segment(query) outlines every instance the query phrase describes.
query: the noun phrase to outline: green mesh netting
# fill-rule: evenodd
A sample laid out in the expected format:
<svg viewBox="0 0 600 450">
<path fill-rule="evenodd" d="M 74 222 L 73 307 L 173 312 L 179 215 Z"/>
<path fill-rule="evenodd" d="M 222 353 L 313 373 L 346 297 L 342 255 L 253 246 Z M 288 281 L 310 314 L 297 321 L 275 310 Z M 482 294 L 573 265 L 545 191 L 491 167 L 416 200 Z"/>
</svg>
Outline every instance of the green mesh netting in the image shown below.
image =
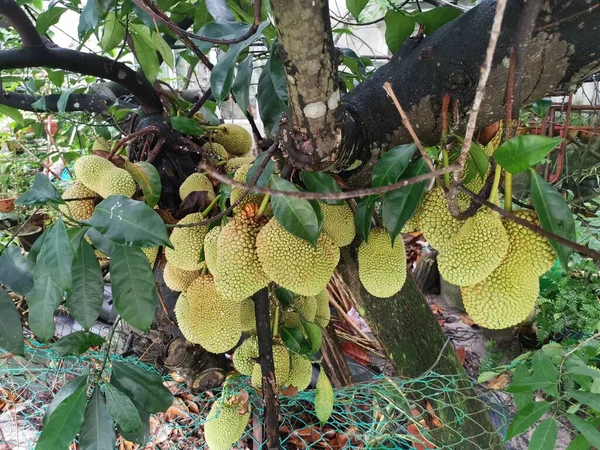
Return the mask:
<svg viewBox="0 0 600 450">
<path fill-rule="evenodd" d="M 320 448 L 419 449 L 430 448 L 479 449 L 490 448 L 485 442 L 491 442 L 494 436 L 479 426 L 480 415 L 489 413 L 501 436 L 505 432 L 507 417 L 499 395 L 486 391 L 464 376 L 446 376 L 431 372 L 417 379 L 381 377 L 371 381 L 335 390 L 335 404 L 332 418 L 322 427 L 314 412 L 315 391 L 304 391 L 294 397 L 280 396 L 281 416 L 280 431 L 282 449 Z M 33 449 L 40 431 L 45 408 L 62 385 L 82 373 L 89 364 L 102 364 L 104 352 L 90 352 L 81 357 L 62 357 L 46 346 L 30 340 L 26 358 L 14 357 L 0 359 L 0 442 L 21 450 Z M 262 402 L 245 376 L 230 379 L 225 388 L 193 395 L 181 384 L 176 382 L 168 375 L 164 379 L 178 400 L 167 414 L 156 414 L 151 419 L 151 437 L 145 449 L 205 449 L 202 428 L 213 402 L 226 390 L 226 395 L 247 391 L 252 405 L 252 415 L 245 434 L 233 448 L 260 449 Z M 458 430 L 465 424 L 469 425 L 471 438 L 464 438 Z M 133 362 L 150 371 L 155 369 L 133 358 L 126 358 L 126 362 Z M 111 360 L 123 360 L 116 354 Z"/>
</svg>

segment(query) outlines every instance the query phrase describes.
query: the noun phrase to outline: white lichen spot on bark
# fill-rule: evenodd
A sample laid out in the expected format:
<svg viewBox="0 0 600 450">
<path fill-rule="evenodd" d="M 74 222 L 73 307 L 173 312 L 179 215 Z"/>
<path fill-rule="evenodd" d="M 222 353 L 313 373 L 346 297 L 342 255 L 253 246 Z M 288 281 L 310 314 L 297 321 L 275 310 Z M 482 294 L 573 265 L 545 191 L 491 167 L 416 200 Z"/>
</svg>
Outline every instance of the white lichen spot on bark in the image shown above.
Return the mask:
<svg viewBox="0 0 600 450">
<path fill-rule="evenodd" d="M 326 105 L 322 102 L 315 102 L 307 105 L 302 109 L 306 117 L 310 119 L 316 119 L 325 116 L 327 109 Z"/>
<path fill-rule="evenodd" d="M 126 72 L 123 70 L 119 70 L 118 74 L 118 78 L 122 80 L 126 78 Z"/>
<path fill-rule="evenodd" d="M 336 109 L 338 105 L 340 97 L 339 91 L 335 91 L 329 98 L 327 103 L 328 109 L 332 110 Z"/>
</svg>

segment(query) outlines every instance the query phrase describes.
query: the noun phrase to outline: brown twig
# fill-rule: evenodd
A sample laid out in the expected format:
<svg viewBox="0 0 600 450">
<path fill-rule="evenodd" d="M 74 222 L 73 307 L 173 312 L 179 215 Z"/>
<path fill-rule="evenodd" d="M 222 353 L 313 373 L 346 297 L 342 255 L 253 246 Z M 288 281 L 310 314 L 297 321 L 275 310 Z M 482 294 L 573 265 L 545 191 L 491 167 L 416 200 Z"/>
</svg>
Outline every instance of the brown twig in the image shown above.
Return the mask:
<svg viewBox="0 0 600 450">
<path fill-rule="evenodd" d="M 358 327 L 354 322 L 348 315 L 340 305 L 329 295 L 329 302 L 336 310 L 348 325 L 362 338 L 369 342 L 373 342 L 373 339 L 371 338 Z"/>
<path fill-rule="evenodd" d="M 212 94 L 212 89 L 209 87 L 192 107 L 186 114 L 186 117 L 190 118 L 194 116 L 194 114 L 200 110 L 204 104 L 210 97 Z"/>
<path fill-rule="evenodd" d="M 154 161 L 158 156 L 166 140 L 162 137 L 159 137 L 154 147 L 150 152 L 148 156 L 146 161 L 149 163 L 153 163 Z"/>
<path fill-rule="evenodd" d="M 159 129 L 156 127 L 151 125 L 143 129 L 135 132 L 134 132 L 123 138 L 117 142 L 109 153 L 108 160 L 110 160 L 115 156 L 116 152 L 122 148 L 126 144 L 136 140 L 143 136 L 150 134 L 154 135 L 159 134 Z"/>
</svg>

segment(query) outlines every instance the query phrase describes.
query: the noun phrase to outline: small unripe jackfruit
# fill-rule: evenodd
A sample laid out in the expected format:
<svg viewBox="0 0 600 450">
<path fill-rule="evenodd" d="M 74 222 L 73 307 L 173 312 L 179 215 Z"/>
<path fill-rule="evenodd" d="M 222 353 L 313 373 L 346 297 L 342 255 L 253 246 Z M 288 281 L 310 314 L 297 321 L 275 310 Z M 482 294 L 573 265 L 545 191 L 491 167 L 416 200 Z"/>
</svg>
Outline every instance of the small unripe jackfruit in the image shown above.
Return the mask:
<svg viewBox="0 0 600 450">
<path fill-rule="evenodd" d="M 317 303 L 317 308 L 314 322 L 321 327 L 325 327 L 329 324 L 331 315 L 329 303 L 329 294 L 327 289 L 323 289 L 320 293 L 315 296 Z"/>
<path fill-rule="evenodd" d="M 185 227 L 175 228 L 170 237 L 171 242 L 174 248 L 165 248 L 165 254 L 167 261 L 182 270 L 198 270 L 202 268 L 200 257 L 202 251 L 204 239 L 208 231 L 207 226 L 194 226 L 192 227 Z M 201 213 L 192 213 L 180 220 L 178 224 L 189 224 L 202 221 L 204 219 Z"/>
<path fill-rule="evenodd" d="M 145 247 L 141 248 L 142 251 L 146 256 L 151 266 L 151 268 L 154 268 L 155 262 L 158 255 L 158 253 L 159 247 L 157 246 L 155 247 Z"/>
<path fill-rule="evenodd" d="M 295 386 L 299 392 L 305 390 L 310 384 L 312 379 L 313 369 L 311 361 L 301 355 L 295 354 L 291 354 L 290 361 L 290 372 L 287 383 L 288 386 Z"/>
<path fill-rule="evenodd" d="M 186 179 L 180 186 L 179 193 L 181 200 L 184 200 L 191 192 L 198 191 L 203 191 L 207 193 L 206 198 L 210 201 L 214 200 L 215 196 L 214 188 L 210 180 L 204 175 L 200 173 L 194 173 L 189 176 Z"/>
<path fill-rule="evenodd" d="M 273 352 L 274 368 L 274 372 L 278 388 L 287 385 L 290 369 L 290 355 L 288 350 L 285 346 L 274 344 L 272 348 Z M 253 367 L 251 380 L 252 386 L 258 389 L 262 389 L 262 373 L 260 364 L 255 364 Z"/>
<path fill-rule="evenodd" d="M 361 243 L 358 250 L 358 267 L 359 279 L 367 291 L 373 296 L 383 298 L 390 297 L 400 291 L 406 280 L 407 272 L 405 249 L 404 243 L 401 237 L 396 238 L 393 246 L 389 235 L 385 229 L 377 228 L 370 231 L 367 241 Z"/>
<path fill-rule="evenodd" d="M 226 149 L 222 145 L 215 142 L 206 142 L 202 147 L 205 152 L 209 158 L 215 159 L 220 161 L 228 159 L 228 155 Z"/>
<path fill-rule="evenodd" d="M 239 125 L 231 124 L 220 124 L 214 132 L 213 138 L 215 142 L 223 145 L 229 154 L 236 156 L 242 156 L 247 154 L 251 151 L 253 143 L 253 139 L 249 132 Z"/>
<path fill-rule="evenodd" d="M 219 225 L 211 229 L 206 235 L 204 239 L 204 254 L 206 265 L 211 274 L 215 275 L 217 270 L 217 247 L 218 237 L 223 227 Z"/>
<path fill-rule="evenodd" d="M 461 222 L 451 215 L 448 209 L 447 201 L 442 188 L 436 188 L 426 193 L 417 211 L 420 221 L 419 225 L 427 242 L 435 249 L 440 250 L 460 228 Z"/>
<path fill-rule="evenodd" d="M 95 155 L 84 155 L 76 160 L 74 166 L 75 175 L 85 186 L 105 198 L 111 195 L 122 195 L 130 197 L 135 193 L 136 187 L 133 177 L 125 170 L 117 167 L 108 160 Z"/>
<path fill-rule="evenodd" d="M 247 298 L 241 302 L 240 309 L 240 316 L 242 331 L 248 333 L 256 333 L 256 322 L 255 307 L 254 302 L 251 298 Z"/>
<path fill-rule="evenodd" d="M 184 292 L 189 285 L 199 276 L 201 275 L 201 271 L 197 270 L 189 271 L 180 269 L 172 264 L 167 262 L 164 268 L 163 276 L 165 283 L 169 289 L 178 292 Z"/>
<path fill-rule="evenodd" d="M 233 364 L 235 368 L 240 374 L 248 376 L 252 375 L 253 368 L 257 364 L 255 360 L 259 356 L 258 338 L 255 336 L 251 336 L 244 340 L 240 346 L 233 352 Z"/>
<path fill-rule="evenodd" d="M 226 163 L 225 168 L 227 173 L 232 172 L 245 165 L 249 165 L 255 160 L 255 156 L 247 156 L 245 157 L 240 157 L 230 158 Z"/>
<path fill-rule="evenodd" d="M 70 214 L 70 216 L 77 220 L 87 220 L 92 216 L 94 209 L 94 202 L 93 198 L 88 200 L 67 201 L 67 205 L 60 205 L 58 209 L 65 214 Z M 92 197 L 98 196 L 95 192 L 89 189 L 81 182 L 76 182 L 65 190 L 62 196 L 64 200 Z"/>
<path fill-rule="evenodd" d="M 299 295 L 314 296 L 324 289 L 331 278 L 340 256 L 339 248 L 335 246 L 331 240 L 326 234 L 322 233 L 318 239 L 316 248 L 307 242 L 289 233 L 273 217 L 259 232 L 256 239 L 256 250 L 264 272 L 274 281 L 281 286 Z"/>
<path fill-rule="evenodd" d="M 327 234 L 338 247 L 343 247 L 350 244 L 353 240 L 355 236 L 355 231 L 354 215 L 349 205 L 345 202 L 341 205 L 329 205 L 323 202 L 319 202 L 320 207 L 323 214 L 323 232 Z"/>
<path fill-rule="evenodd" d="M 229 450 L 242 436 L 250 419 L 251 407 L 249 403 L 245 406 L 233 404 L 230 400 L 221 398 L 215 401 L 212 406 L 206 419 L 204 426 L 204 438 L 210 450 Z"/>
<path fill-rule="evenodd" d="M 264 197 L 264 195 L 256 192 L 249 192 L 240 203 L 234 209 L 234 213 L 238 214 L 246 204 L 261 204 Z M 234 180 L 244 183 L 247 183 L 247 175 L 252 165 L 250 164 L 246 164 L 237 169 L 234 175 Z M 246 191 L 246 189 L 235 187 L 231 189 L 230 202 L 232 204 L 238 201 Z"/>
<path fill-rule="evenodd" d="M 297 329 L 303 329 L 302 321 L 300 315 L 307 321 L 314 322 L 317 309 L 317 299 L 313 296 L 295 296 L 293 301 L 289 306 L 282 308 L 281 314 L 282 326 Z"/>
</svg>

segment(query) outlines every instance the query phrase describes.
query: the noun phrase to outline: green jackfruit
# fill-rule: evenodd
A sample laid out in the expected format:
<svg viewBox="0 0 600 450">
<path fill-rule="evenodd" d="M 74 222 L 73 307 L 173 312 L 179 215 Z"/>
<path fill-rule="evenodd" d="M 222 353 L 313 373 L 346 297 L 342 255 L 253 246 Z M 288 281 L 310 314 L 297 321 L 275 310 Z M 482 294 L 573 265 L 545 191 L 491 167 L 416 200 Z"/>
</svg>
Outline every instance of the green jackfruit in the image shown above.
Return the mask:
<svg viewBox="0 0 600 450">
<path fill-rule="evenodd" d="M 251 406 L 248 402 L 247 407 L 235 404 L 228 399 L 221 398 L 214 402 L 207 416 L 204 426 L 204 438 L 210 450 L 228 450 L 242 437 L 250 418 L 251 410 Z"/>
<path fill-rule="evenodd" d="M 273 217 L 260 231 L 256 239 L 256 250 L 264 272 L 275 282 L 281 286 L 299 295 L 314 296 L 324 289 L 331 278 L 339 260 L 340 254 L 339 249 L 326 234 L 322 233 L 318 239 L 316 248 L 307 242 L 289 233 Z"/>
<path fill-rule="evenodd" d="M 204 255 L 206 264 L 209 271 L 214 275 L 216 274 L 217 266 L 217 245 L 218 237 L 222 229 L 222 226 L 214 226 L 206 235 L 204 239 Z"/>
<path fill-rule="evenodd" d="M 234 347 L 238 342 L 241 336 L 240 310 L 239 306 L 223 298 L 216 289 L 213 277 L 209 275 L 200 275 L 187 287 L 185 295 L 180 295 L 176 304 L 175 313 L 180 330 L 188 341 L 198 344 L 211 353 L 223 353 Z"/>
<path fill-rule="evenodd" d="M 317 308 L 314 322 L 321 327 L 325 327 L 329 324 L 331 315 L 329 303 L 329 294 L 327 290 L 328 289 L 324 289 L 315 296 L 317 303 Z"/>
<path fill-rule="evenodd" d="M 303 327 L 300 315 L 306 320 L 310 322 L 314 322 L 317 309 L 317 299 L 313 296 L 295 296 L 293 302 L 288 306 L 281 309 L 281 320 L 284 327 L 299 329 L 303 329 Z"/>
<path fill-rule="evenodd" d="M 241 326 L 243 332 L 255 334 L 256 332 L 256 321 L 254 301 L 250 297 L 241 302 L 240 308 L 241 310 Z"/>
<path fill-rule="evenodd" d="M 201 270 L 195 270 L 189 271 L 180 269 L 172 264 L 167 262 L 164 268 L 163 276 L 165 283 L 169 289 L 178 292 L 184 292 L 187 288 L 197 277 L 201 275 Z"/>
<path fill-rule="evenodd" d="M 227 173 L 232 172 L 243 166 L 251 164 L 255 160 L 255 156 L 247 156 L 245 157 L 240 157 L 230 158 L 226 163 L 225 168 Z"/>
<path fill-rule="evenodd" d="M 216 198 L 214 188 L 210 180 L 204 175 L 200 173 L 193 173 L 184 180 L 179 189 L 179 194 L 182 201 L 192 192 L 197 191 L 203 191 L 207 193 L 207 197 L 208 201 L 212 201 Z"/>
<path fill-rule="evenodd" d="M 341 205 L 329 205 L 323 202 L 319 202 L 320 207 L 323 214 L 323 232 L 327 234 L 338 247 L 343 247 L 350 244 L 354 239 L 356 230 L 355 229 L 354 216 L 352 210 L 346 202 Z"/>
<path fill-rule="evenodd" d="M 255 218 L 259 205 L 246 205 L 242 211 L 222 228 L 217 241 L 217 266 L 215 274 L 215 280 L 217 288 L 222 295 L 235 302 L 240 302 L 251 296 L 259 290 L 267 286 L 270 280 L 263 271 L 256 252 L 255 245 L 256 237 L 265 222 L 264 218 Z"/>
<path fill-rule="evenodd" d="M 242 342 L 238 348 L 233 352 L 233 364 L 235 368 L 240 374 L 248 376 L 252 375 L 253 367 L 258 364 L 253 360 L 257 358 L 259 354 L 258 339 L 256 336 L 250 336 Z"/>
<path fill-rule="evenodd" d="M 237 214 L 241 211 L 246 204 L 261 204 L 264 197 L 264 195 L 256 192 L 249 192 L 244 198 L 241 203 L 234 208 L 234 213 Z M 247 174 L 252 165 L 253 164 L 246 164 L 237 169 L 234 175 L 234 180 L 244 183 L 247 183 Z M 238 201 L 238 199 L 247 191 L 244 189 L 236 187 L 231 189 L 230 202 L 232 204 Z M 263 214 L 266 216 L 272 216 L 272 211 L 271 214 Z"/>
<path fill-rule="evenodd" d="M 175 228 L 170 237 L 171 242 L 173 245 L 174 249 L 165 247 L 165 254 L 167 261 L 182 270 L 199 270 L 203 267 L 200 258 L 202 252 L 204 239 L 208 231 L 208 226 L 195 226 L 187 227 Z M 204 219 L 201 213 L 192 213 L 180 220 L 178 224 L 189 224 L 202 221 Z"/>
<path fill-rule="evenodd" d="M 155 247 L 145 247 L 141 248 L 142 251 L 146 256 L 151 266 L 151 268 L 154 268 L 155 262 L 158 255 L 158 253 L 159 247 L 157 246 Z"/>
<path fill-rule="evenodd" d="M 93 155 L 86 155 L 79 158 L 75 161 L 74 167 L 76 178 L 89 189 L 97 193 L 104 198 L 106 198 L 111 195 L 123 195 L 130 198 L 135 193 L 136 185 L 132 176 L 125 170 L 117 167 L 107 160 L 103 158 Z"/>
<path fill-rule="evenodd" d="M 461 222 L 451 215 L 448 209 L 447 201 L 442 189 L 438 187 L 426 193 L 418 209 L 419 225 L 427 242 L 435 249 L 440 250 L 460 228 Z"/>
<path fill-rule="evenodd" d="M 419 224 L 419 219 L 416 213 L 411 216 L 411 217 L 405 224 L 401 231 L 403 233 L 411 233 L 420 229 Z"/>
<path fill-rule="evenodd" d="M 218 160 L 223 161 L 228 159 L 228 155 L 226 149 L 222 145 L 215 142 L 206 142 L 202 147 L 205 152 L 209 158 Z"/>
<path fill-rule="evenodd" d="M 274 367 L 275 371 L 274 371 L 277 384 L 280 388 L 287 385 L 290 369 L 290 355 L 288 350 L 285 346 L 274 344 L 272 348 L 273 350 Z M 260 364 L 255 364 L 253 367 L 251 380 L 252 386 L 256 389 L 262 389 L 262 374 Z"/>
<path fill-rule="evenodd" d="M 509 241 L 506 231 L 498 214 L 486 208 L 482 208 L 473 216 L 467 219 L 457 233 L 452 237 L 448 243 L 439 250 L 438 259 L 438 266 L 440 274 L 450 283 L 460 286 L 469 286 L 480 282 L 492 273 L 498 266 L 507 254 Z"/>
<path fill-rule="evenodd" d="M 253 142 L 252 135 L 241 126 L 233 124 L 220 124 L 214 132 L 213 137 L 214 141 L 222 145 L 230 155 L 239 156 L 243 156 L 247 154 L 252 150 Z"/>
<path fill-rule="evenodd" d="M 67 205 L 60 205 L 59 207 L 60 211 L 71 216 L 73 218 L 77 220 L 87 220 L 92 216 L 94 209 L 94 199 L 85 200 L 71 201 L 67 202 Z M 91 197 L 95 197 L 98 195 L 89 189 L 81 182 L 76 182 L 65 190 L 62 196 L 64 200 Z"/>
<path fill-rule="evenodd" d="M 311 383 L 313 373 L 313 369 L 311 361 L 301 355 L 291 354 L 290 361 L 290 372 L 287 383 L 288 386 L 295 386 L 299 392 L 305 390 Z"/>
<path fill-rule="evenodd" d="M 388 298 L 400 291 L 406 280 L 407 272 L 405 249 L 404 243 L 401 237 L 397 238 L 392 246 L 391 239 L 386 230 L 382 228 L 371 229 L 367 241 L 363 241 L 360 245 L 358 251 L 358 267 L 359 279 L 367 291 L 375 297 Z"/>
</svg>

